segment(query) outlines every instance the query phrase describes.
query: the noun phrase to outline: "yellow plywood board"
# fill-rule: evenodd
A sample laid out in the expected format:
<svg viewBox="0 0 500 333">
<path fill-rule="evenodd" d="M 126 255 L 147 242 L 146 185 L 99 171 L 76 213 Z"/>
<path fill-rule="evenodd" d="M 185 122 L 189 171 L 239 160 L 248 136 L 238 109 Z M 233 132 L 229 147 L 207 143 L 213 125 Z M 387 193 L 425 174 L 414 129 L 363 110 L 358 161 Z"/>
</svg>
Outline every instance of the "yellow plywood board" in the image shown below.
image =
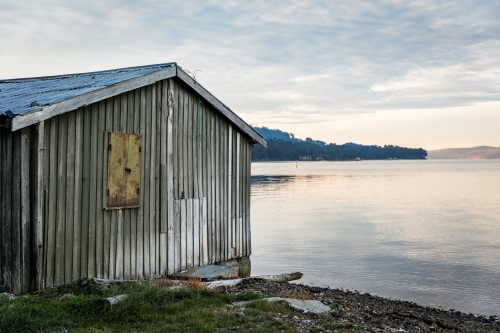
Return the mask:
<svg viewBox="0 0 500 333">
<path fill-rule="evenodd" d="M 140 200 L 140 163 L 141 137 L 135 134 L 119 133 L 109 133 L 108 179 L 107 198 L 107 208 L 118 208 L 135 207 L 139 206 Z"/>
</svg>

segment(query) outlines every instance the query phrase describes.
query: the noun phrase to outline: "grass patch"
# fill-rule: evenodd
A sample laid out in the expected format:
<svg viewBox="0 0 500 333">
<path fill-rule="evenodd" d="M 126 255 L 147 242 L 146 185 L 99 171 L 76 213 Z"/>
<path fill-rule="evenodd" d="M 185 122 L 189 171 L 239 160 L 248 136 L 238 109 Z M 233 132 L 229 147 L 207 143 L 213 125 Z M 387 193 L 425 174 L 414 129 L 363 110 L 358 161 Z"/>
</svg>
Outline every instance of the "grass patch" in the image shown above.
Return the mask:
<svg viewBox="0 0 500 333">
<path fill-rule="evenodd" d="M 125 284 L 107 289 L 95 287 L 50 289 L 33 295 L 22 296 L 10 301 L 4 297 L 0 297 L 0 332 L 206 332 L 228 332 L 236 330 L 254 332 L 294 332 L 290 327 L 275 319 L 275 313 L 290 311 L 281 304 L 262 304 L 258 301 L 244 311 L 228 307 L 229 302 L 259 299 L 260 295 L 252 292 L 238 295 L 228 295 L 204 288 L 194 280 L 188 288 L 174 290 L 148 284 Z M 99 299 L 121 294 L 129 294 L 126 300 L 116 305 L 98 309 L 95 305 Z"/>
</svg>

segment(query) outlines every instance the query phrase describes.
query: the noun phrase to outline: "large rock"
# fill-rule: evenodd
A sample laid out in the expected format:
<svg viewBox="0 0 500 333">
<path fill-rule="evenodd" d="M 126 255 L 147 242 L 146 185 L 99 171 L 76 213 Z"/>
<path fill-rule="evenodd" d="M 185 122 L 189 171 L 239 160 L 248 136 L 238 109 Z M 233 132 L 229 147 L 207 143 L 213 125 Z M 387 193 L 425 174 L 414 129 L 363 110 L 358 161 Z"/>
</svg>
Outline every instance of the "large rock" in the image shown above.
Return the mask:
<svg viewBox="0 0 500 333">
<path fill-rule="evenodd" d="M 268 302 L 284 302 L 294 309 L 301 312 L 305 313 L 309 313 L 320 314 L 327 313 L 331 311 L 330 307 L 316 300 L 302 300 L 290 298 L 274 297 L 262 299 Z M 245 301 L 241 302 L 237 302 L 233 303 L 233 307 L 245 307 L 253 301 Z"/>
</svg>

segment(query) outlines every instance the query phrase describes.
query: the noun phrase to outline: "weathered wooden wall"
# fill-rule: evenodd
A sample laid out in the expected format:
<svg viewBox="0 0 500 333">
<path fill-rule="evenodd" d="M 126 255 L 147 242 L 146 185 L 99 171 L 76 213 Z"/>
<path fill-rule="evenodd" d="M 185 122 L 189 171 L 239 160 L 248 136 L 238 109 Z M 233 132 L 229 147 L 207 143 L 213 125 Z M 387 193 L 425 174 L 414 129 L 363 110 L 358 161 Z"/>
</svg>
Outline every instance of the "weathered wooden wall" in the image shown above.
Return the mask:
<svg viewBox="0 0 500 333">
<path fill-rule="evenodd" d="M 36 282 L 32 273 L 36 273 L 35 256 L 35 250 L 31 240 L 34 220 L 37 212 L 36 208 L 30 209 L 34 201 L 33 191 L 36 185 L 36 168 L 36 159 L 37 125 L 14 132 L 4 129 L 0 129 L 0 253 L 0 285 L 8 286 L 9 292 L 18 294 L 30 291 Z"/>
<path fill-rule="evenodd" d="M 43 205 L 43 217 L 40 283 L 41 288 L 66 284 L 84 277 L 95 277 L 108 279 L 143 279 L 171 273 L 195 265 L 220 261 L 250 254 L 250 228 L 249 223 L 251 142 L 206 102 L 198 107 L 198 97 L 179 81 L 170 78 L 43 121 L 43 147 L 43 179 L 40 195 Z M 105 210 L 107 182 L 108 132 L 136 133 L 142 135 L 140 208 Z M 2 175 L 13 171 L 5 170 L 2 163 Z M 167 154 L 171 148 L 173 160 Z M 171 132 L 172 140 L 167 140 Z"/>
<path fill-rule="evenodd" d="M 174 270 L 178 271 L 194 265 L 224 261 L 232 258 L 250 255 L 250 173 L 251 145 L 248 139 L 242 136 L 239 131 L 203 100 L 191 93 L 188 87 L 179 83 L 175 88 L 176 104 L 173 115 L 174 199 L 180 208 L 174 210 L 175 250 L 173 258 Z M 204 235 L 206 231 L 207 240 L 198 244 L 196 240 L 196 234 Z M 198 202 L 188 200 L 203 198 L 200 202 L 202 215 L 197 219 Z M 186 219 L 181 215 L 185 208 L 187 210 Z M 193 218 L 189 215 L 193 208 Z M 186 208 L 182 206 L 185 199 Z"/>
<path fill-rule="evenodd" d="M 153 277 L 162 273 L 166 267 L 166 250 L 160 245 L 166 241 L 159 229 L 159 216 L 162 209 L 160 194 L 160 162 L 161 149 L 166 143 L 166 137 L 161 137 L 161 124 L 166 121 L 165 116 L 166 101 L 163 97 L 166 93 L 167 83 L 159 82 L 88 106 L 50 119 L 45 121 L 44 212 L 44 226 L 43 285 L 48 286 L 65 284 L 83 277 L 96 277 L 110 279 L 129 279 Z M 106 204 L 108 148 L 108 132 L 134 133 L 142 135 L 141 174 L 141 208 L 105 210 Z"/>
</svg>

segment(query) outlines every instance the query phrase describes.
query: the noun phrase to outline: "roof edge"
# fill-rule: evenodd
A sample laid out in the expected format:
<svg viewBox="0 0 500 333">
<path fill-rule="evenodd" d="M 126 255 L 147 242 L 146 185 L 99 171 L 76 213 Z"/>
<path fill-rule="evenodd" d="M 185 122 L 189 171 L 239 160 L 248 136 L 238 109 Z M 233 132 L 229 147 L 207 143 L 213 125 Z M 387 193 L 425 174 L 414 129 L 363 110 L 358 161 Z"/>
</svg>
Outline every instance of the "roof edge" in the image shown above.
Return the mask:
<svg viewBox="0 0 500 333">
<path fill-rule="evenodd" d="M 184 71 L 181 67 L 177 65 L 177 77 L 180 79 L 200 95 L 228 119 L 239 128 L 244 133 L 250 137 L 253 141 L 253 143 L 257 143 L 267 149 L 267 143 L 263 136 L 254 129 L 242 119 L 234 112 L 227 106 L 218 99 L 207 90 L 201 85 L 193 78 Z"/>
<path fill-rule="evenodd" d="M 12 119 L 12 126 L 11 130 L 15 131 L 34 124 L 52 117 L 69 111 L 74 110 L 110 97 L 115 96 L 124 92 L 136 89 L 149 84 L 152 84 L 158 81 L 176 76 L 176 64 L 172 63 L 168 68 L 142 76 L 119 82 L 115 84 L 61 101 L 41 108 L 36 110 L 19 115 Z"/>
</svg>

